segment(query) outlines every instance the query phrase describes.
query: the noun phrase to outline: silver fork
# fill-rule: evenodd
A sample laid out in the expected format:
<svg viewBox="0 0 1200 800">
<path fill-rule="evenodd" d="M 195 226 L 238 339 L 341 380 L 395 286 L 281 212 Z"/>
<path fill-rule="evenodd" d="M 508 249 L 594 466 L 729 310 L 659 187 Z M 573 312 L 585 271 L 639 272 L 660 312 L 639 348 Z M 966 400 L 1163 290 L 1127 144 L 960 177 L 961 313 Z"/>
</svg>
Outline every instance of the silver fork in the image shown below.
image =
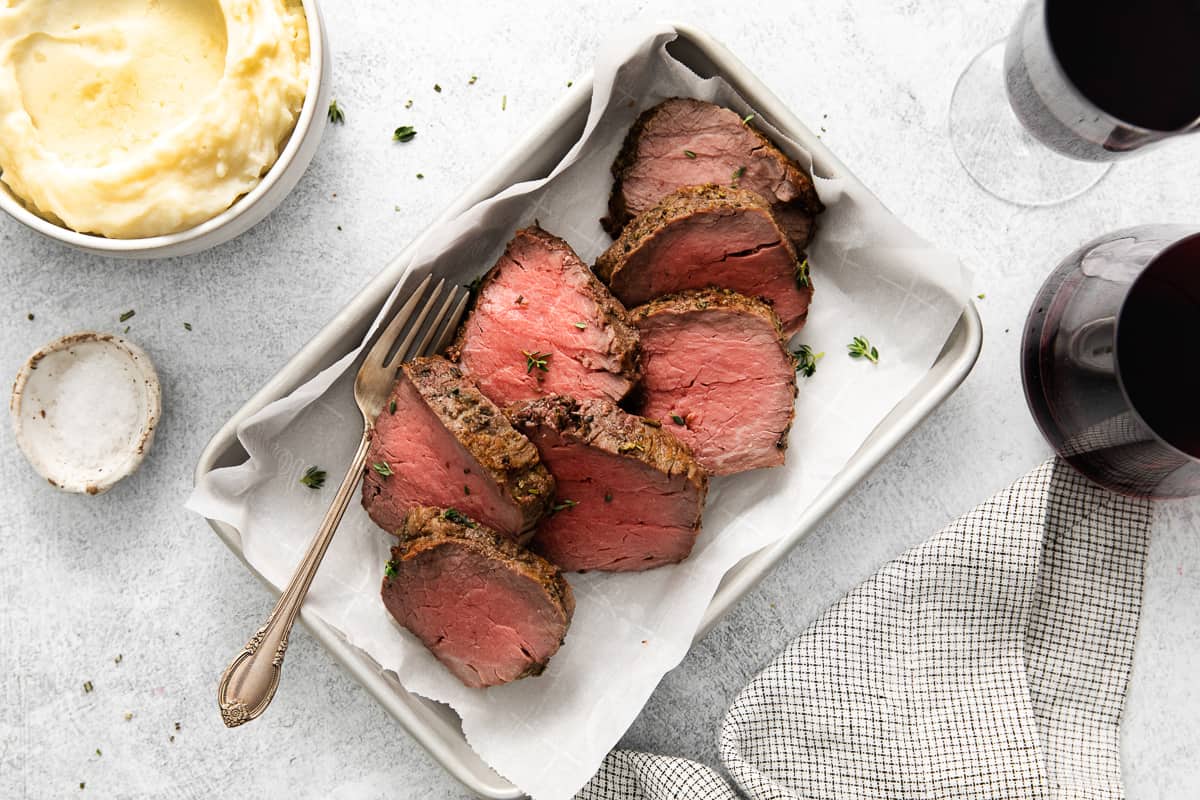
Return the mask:
<svg viewBox="0 0 1200 800">
<path fill-rule="evenodd" d="M 375 340 L 357 374 L 354 395 L 364 420 L 364 430 L 357 452 L 316 534 L 293 576 L 266 621 L 224 671 L 218 689 L 218 700 L 223 722 L 228 727 L 235 727 L 257 718 L 267 708 L 277 689 L 290 632 L 315 574 L 362 476 L 375 419 L 382 409 L 401 363 L 409 358 L 441 350 L 455 331 L 470 295 L 453 287 L 428 326 L 424 323 L 445 289 L 445 281 L 439 281 L 428 298 L 421 302 L 433 278 L 426 277 Z M 414 342 L 424 328 L 425 333 L 414 347 Z"/>
</svg>

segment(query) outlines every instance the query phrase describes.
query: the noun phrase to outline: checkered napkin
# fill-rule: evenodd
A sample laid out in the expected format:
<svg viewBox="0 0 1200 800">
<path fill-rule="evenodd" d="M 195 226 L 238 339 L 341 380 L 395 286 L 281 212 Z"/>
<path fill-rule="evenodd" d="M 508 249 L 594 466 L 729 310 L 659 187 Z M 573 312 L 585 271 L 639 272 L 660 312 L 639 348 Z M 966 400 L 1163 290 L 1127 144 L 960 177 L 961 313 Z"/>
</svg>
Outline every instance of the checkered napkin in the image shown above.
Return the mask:
<svg viewBox="0 0 1200 800">
<path fill-rule="evenodd" d="M 718 734 L 721 757 L 732 784 L 718 770 L 685 760 L 625 751 L 614 751 L 578 797 L 582 800 L 869 798 L 892 800 L 1032 798 L 1122 798 L 1118 732 L 1136 636 L 1151 515 L 1147 502 L 1114 495 L 1086 481 L 1061 460 L 1049 461 L 944 529 L 929 541 L 897 558 L 837 603 L 793 642 L 735 698 Z"/>
</svg>

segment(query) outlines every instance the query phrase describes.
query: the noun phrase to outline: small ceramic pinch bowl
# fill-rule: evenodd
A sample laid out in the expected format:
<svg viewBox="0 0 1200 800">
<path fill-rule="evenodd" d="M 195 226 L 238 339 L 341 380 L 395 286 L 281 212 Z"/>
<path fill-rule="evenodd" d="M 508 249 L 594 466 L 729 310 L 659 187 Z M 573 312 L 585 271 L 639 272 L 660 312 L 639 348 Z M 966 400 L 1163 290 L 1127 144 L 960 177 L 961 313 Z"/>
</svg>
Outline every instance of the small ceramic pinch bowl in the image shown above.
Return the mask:
<svg viewBox="0 0 1200 800">
<path fill-rule="evenodd" d="M 161 389 L 153 365 L 145 352 L 131 342 L 110 334 L 83 332 L 62 337 L 37 351 L 18 372 L 9 405 L 16 442 L 37 472 L 60 490 L 94 495 L 105 492 L 122 479 L 136 471 L 151 446 L 161 411 Z"/>
</svg>

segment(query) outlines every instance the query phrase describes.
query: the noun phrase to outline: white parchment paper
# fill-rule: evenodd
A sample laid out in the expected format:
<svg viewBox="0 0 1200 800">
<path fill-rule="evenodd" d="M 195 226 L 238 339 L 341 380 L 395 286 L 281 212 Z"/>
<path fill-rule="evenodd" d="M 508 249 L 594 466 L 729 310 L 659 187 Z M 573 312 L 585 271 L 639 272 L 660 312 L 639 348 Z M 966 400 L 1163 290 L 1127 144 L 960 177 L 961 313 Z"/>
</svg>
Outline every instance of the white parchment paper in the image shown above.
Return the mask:
<svg viewBox="0 0 1200 800">
<path fill-rule="evenodd" d="M 827 207 L 809 256 L 816 295 L 807 326 L 795 339 L 827 353 L 813 378 L 802 379 L 786 467 L 713 480 L 702 535 L 685 563 L 644 573 L 569 575 L 578 606 L 565 643 L 543 676 L 488 690 L 466 689 L 386 613 L 378 593 L 392 537 L 375 527 L 357 503 L 348 511 L 308 596 L 307 606 L 398 677 L 407 689 L 456 708 L 471 746 L 495 769 L 538 800 L 569 797 L 586 781 L 633 721 L 664 674 L 683 658 L 723 574 L 744 557 L 791 532 L 802 509 L 830 482 L 872 430 L 929 370 L 965 305 L 969 278 L 955 257 L 928 245 L 896 220 L 859 182 L 817 159 L 817 188 Z M 428 232 L 392 302 L 430 271 L 461 285 L 492 266 L 515 229 L 537 219 L 548 230 L 567 239 L 585 261 L 591 261 L 611 242 L 600 227 L 611 183 L 609 167 L 636 114 L 670 96 L 692 96 L 758 115 L 754 122 L 803 163 L 811 161 L 801 142 L 788 141 L 721 79 L 701 79 L 669 55 L 672 28 L 643 26 L 614 38 L 597 57 L 592 108 L 583 136 L 546 180 L 516 185 Z M 238 430 L 250 460 L 204 476 L 189 501 L 189 509 L 239 528 L 247 560 L 277 586 L 285 585 L 333 495 L 330 485 L 317 493 L 297 483 L 306 465 L 321 464 L 335 485 L 355 451 L 362 424 L 351 394 L 351 353 L 291 395 L 264 408 Z M 878 366 L 846 357 L 846 344 L 856 335 L 866 335 L 882 354 Z"/>
</svg>

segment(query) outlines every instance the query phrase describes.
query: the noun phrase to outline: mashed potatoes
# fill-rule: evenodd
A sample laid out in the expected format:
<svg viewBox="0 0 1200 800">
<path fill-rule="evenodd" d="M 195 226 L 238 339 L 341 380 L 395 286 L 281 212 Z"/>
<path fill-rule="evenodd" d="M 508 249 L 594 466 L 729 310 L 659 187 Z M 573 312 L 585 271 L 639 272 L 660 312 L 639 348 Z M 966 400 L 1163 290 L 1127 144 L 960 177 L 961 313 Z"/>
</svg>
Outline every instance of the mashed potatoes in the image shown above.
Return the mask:
<svg viewBox="0 0 1200 800">
<path fill-rule="evenodd" d="M 306 18 L 298 0 L 10 0 L 0 11 L 0 179 L 34 212 L 77 231 L 117 238 L 139 238 L 185 230 L 218 214 L 255 186 L 275 161 L 296 122 L 307 88 L 309 49 Z"/>
</svg>

